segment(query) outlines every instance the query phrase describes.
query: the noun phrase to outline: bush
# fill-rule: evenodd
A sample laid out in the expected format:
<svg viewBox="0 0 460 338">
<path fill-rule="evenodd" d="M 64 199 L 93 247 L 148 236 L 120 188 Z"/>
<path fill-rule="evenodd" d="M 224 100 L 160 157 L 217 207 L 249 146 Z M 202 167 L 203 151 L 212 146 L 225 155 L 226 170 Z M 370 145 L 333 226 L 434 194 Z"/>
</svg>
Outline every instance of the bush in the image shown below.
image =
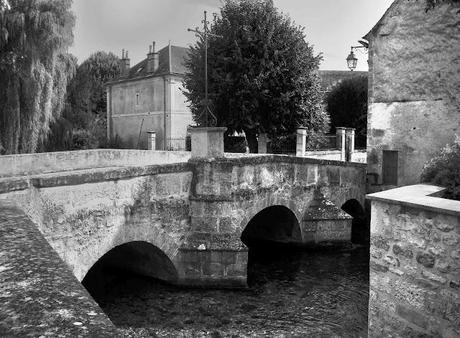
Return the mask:
<svg viewBox="0 0 460 338">
<path fill-rule="evenodd" d="M 432 183 L 447 188 L 445 197 L 453 199 L 460 200 L 460 137 L 456 136 L 454 143 L 443 148 L 439 154 L 425 164 L 421 177 L 422 182 Z"/>
</svg>

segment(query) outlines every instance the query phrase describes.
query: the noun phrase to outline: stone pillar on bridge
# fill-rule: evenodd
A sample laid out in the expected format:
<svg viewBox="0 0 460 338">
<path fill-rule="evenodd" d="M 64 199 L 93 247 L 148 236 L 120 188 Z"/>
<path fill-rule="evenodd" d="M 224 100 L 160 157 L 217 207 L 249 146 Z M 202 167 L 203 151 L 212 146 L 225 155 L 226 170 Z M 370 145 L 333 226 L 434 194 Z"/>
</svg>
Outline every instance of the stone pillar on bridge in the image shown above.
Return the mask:
<svg viewBox="0 0 460 338">
<path fill-rule="evenodd" d="M 152 131 L 149 131 L 147 132 L 148 136 L 148 150 L 156 150 L 156 132 Z"/>
<path fill-rule="evenodd" d="M 348 163 L 352 161 L 353 154 L 355 150 L 355 128 L 346 128 L 345 133 L 346 142 L 345 143 L 345 159 Z"/>
<path fill-rule="evenodd" d="M 346 128 L 342 127 L 336 127 L 336 145 L 337 149 L 341 152 L 340 159 L 341 161 L 345 161 L 346 156 L 345 154 L 346 134 Z"/>
<path fill-rule="evenodd" d="M 191 159 L 208 158 L 220 158 L 224 157 L 224 132 L 228 129 L 224 127 L 196 127 L 191 129 Z"/>
<path fill-rule="evenodd" d="M 297 130 L 296 150 L 296 156 L 299 157 L 303 157 L 305 156 L 306 144 L 307 136 L 307 132 L 306 128 L 300 128 L 298 129 Z"/>
<path fill-rule="evenodd" d="M 268 138 L 266 133 L 260 133 L 258 137 L 258 153 L 261 154 L 266 154 L 267 152 L 267 148 Z"/>
</svg>

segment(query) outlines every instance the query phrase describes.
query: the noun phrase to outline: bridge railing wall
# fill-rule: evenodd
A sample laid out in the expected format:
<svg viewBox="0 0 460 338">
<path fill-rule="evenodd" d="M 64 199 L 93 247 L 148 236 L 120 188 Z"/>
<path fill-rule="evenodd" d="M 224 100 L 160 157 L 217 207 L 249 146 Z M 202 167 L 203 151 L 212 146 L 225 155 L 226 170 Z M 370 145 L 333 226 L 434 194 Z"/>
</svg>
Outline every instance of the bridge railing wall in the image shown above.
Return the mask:
<svg viewBox="0 0 460 338">
<path fill-rule="evenodd" d="M 460 202 L 432 196 L 444 190 L 440 187 L 425 185 L 415 185 L 385 191 L 369 195 L 371 202 L 371 244 L 370 275 L 369 326 L 369 337 L 381 337 L 395 335 L 414 337 L 456 337 L 460 335 L 460 247 Z"/>
<path fill-rule="evenodd" d="M 158 165 L 187 162 L 190 158 L 190 152 L 182 151 L 177 151 L 173 152 L 165 151 L 134 150 L 122 149 L 96 149 L 94 150 L 86 150 L 15 155 L 6 155 L 0 156 L 0 177 L 32 175 L 64 171 L 112 167 Z"/>
</svg>

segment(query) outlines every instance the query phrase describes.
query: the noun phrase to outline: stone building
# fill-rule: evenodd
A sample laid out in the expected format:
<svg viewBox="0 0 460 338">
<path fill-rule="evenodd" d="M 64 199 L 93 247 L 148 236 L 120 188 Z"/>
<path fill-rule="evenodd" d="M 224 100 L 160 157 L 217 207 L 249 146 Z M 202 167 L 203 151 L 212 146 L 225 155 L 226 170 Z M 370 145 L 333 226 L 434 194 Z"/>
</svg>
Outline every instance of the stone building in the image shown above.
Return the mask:
<svg viewBox="0 0 460 338">
<path fill-rule="evenodd" d="M 124 147 L 146 149 L 148 142 L 148 132 L 156 132 L 156 149 L 167 150 L 185 150 L 185 139 L 187 127 L 192 123 L 192 117 L 190 109 L 186 106 L 186 99 L 182 91 L 182 80 L 186 71 L 184 63 L 188 49 L 183 47 L 168 45 L 157 52 L 153 43 L 146 58 L 131 68 L 128 52 L 122 54 L 122 74 L 120 78 L 107 84 L 107 132 L 109 140 L 118 139 Z"/>
<path fill-rule="evenodd" d="M 371 183 L 386 186 L 400 186 L 418 183 L 424 163 L 430 159 L 444 146 L 454 140 L 456 134 L 460 134 L 460 50 L 459 7 L 448 2 L 439 4 L 433 9 L 426 11 L 426 2 L 413 0 L 396 0 L 376 25 L 365 37 L 369 42 L 369 102 L 367 144 L 368 150 L 368 175 Z M 381 186 L 378 190 L 385 188 Z"/>
</svg>

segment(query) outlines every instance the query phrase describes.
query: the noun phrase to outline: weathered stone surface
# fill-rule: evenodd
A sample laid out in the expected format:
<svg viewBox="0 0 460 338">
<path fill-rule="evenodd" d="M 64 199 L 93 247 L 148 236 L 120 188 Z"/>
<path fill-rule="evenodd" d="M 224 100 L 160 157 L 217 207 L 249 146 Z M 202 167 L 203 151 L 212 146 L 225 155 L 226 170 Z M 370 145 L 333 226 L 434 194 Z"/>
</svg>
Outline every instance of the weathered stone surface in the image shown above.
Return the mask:
<svg viewBox="0 0 460 338">
<path fill-rule="evenodd" d="M 0 302 L 1 306 L 0 323 L 0 336 L 4 337 L 21 336 L 50 336 L 81 337 L 85 336 L 114 337 L 119 336 L 117 330 L 64 263 L 50 246 L 36 227 L 26 215 L 16 206 L 12 202 L 0 201 L 0 271 Z"/>
<path fill-rule="evenodd" d="M 412 259 L 414 255 L 412 251 L 408 248 L 403 248 L 399 245 L 398 244 L 394 244 L 393 247 L 393 253 L 398 256 L 401 256 L 408 259 Z"/>
<path fill-rule="evenodd" d="M 398 179 L 397 185 L 406 185 L 418 183 L 423 166 L 438 151 L 446 144 L 452 142 L 460 124 L 460 115 L 458 109 L 460 102 L 460 87 L 458 81 L 460 74 L 460 64 L 457 59 L 460 52 L 460 34 L 458 30 L 458 6 L 446 2 L 439 4 L 427 13 L 425 9 L 426 3 L 422 1 L 397 0 L 392 5 L 383 18 L 367 36 L 370 43 L 369 50 L 369 74 L 368 151 L 368 172 L 377 174 L 382 184 L 382 168 L 383 150 L 395 150 L 399 152 Z"/>
<path fill-rule="evenodd" d="M 425 267 L 427 268 L 431 268 L 434 266 L 435 262 L 435 258 L 433 255 L 426 253 L 418 253 L 416 257 L 417 262 L 421 264 Z"/>
<path fill-rule="evenodd" d="M 414 324 L 423 329 L 427 329 L 427 318 L 419 313 L 419 312 L 413 310 L 408 307 L 406 307 L 401 305 L 397 305 L 397 314 L 402 318 L 413 324 Z"/>
<path fill-rule="evenodd" d="M 460 272 L 460 260 L 456 259 L 458 248 L 450 244 L 458 240 L 456 229 L 460 227 L 457 216 L 460 212 L 460 202 L 448 201 L 444 202 L 439 198 L 422 196 L 440 189 L 432 186 L 417 185 L 395 189 L 391 191 L 370 195 L 371 205 L 370 292 L 372 296 L 369 302 L 369 337 L 389 336 L 446 337 L 456 332 L 451 329 L 460 327 L 460 291 L 458 287 Z M 440 229 L 436 224 L 444 224 Z M 445 208 L 440 207 L 444 204 Z"/>
</svg>

